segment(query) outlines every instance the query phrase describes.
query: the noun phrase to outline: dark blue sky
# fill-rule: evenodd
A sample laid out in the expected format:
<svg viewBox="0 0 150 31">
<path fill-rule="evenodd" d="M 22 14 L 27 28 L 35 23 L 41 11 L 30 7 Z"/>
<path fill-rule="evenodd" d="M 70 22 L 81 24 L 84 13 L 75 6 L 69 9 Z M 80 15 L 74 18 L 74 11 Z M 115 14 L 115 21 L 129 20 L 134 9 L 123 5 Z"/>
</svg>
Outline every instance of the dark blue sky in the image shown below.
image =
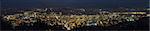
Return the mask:
<svg viewBox="0 0 150 31">
<path fill-rule="evenodd" d="M 39 8 L 52 7 L 77 7 L 78 8 L 79 7 L 84 8 L 88 7 L 89 8 L 115 8 L 122 7 L 135 8 L 141 8 L 148 7 L 149 1 L 147 0 L 1 0 L 1 7 L 4 8 Z"/>
</svg>

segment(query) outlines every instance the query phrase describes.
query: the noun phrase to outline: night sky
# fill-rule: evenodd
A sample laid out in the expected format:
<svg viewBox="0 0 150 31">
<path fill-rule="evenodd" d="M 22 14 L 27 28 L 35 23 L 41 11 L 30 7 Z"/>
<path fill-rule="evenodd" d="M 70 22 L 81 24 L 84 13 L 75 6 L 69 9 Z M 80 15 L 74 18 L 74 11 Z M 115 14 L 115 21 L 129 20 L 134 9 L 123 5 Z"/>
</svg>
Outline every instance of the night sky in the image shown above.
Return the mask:
<svg viewBox="0 0 150 31">
<path fill-rule="evenodd" d="M 150 0 L 1 0 L 1 7 L 4 8 L 46 8 L 59 7 L 71 7 L 84 8 L 117 8 L 121 7 L 134 8 L 143 8 L 148 7 L 149 1 Z"/>
</svg>

